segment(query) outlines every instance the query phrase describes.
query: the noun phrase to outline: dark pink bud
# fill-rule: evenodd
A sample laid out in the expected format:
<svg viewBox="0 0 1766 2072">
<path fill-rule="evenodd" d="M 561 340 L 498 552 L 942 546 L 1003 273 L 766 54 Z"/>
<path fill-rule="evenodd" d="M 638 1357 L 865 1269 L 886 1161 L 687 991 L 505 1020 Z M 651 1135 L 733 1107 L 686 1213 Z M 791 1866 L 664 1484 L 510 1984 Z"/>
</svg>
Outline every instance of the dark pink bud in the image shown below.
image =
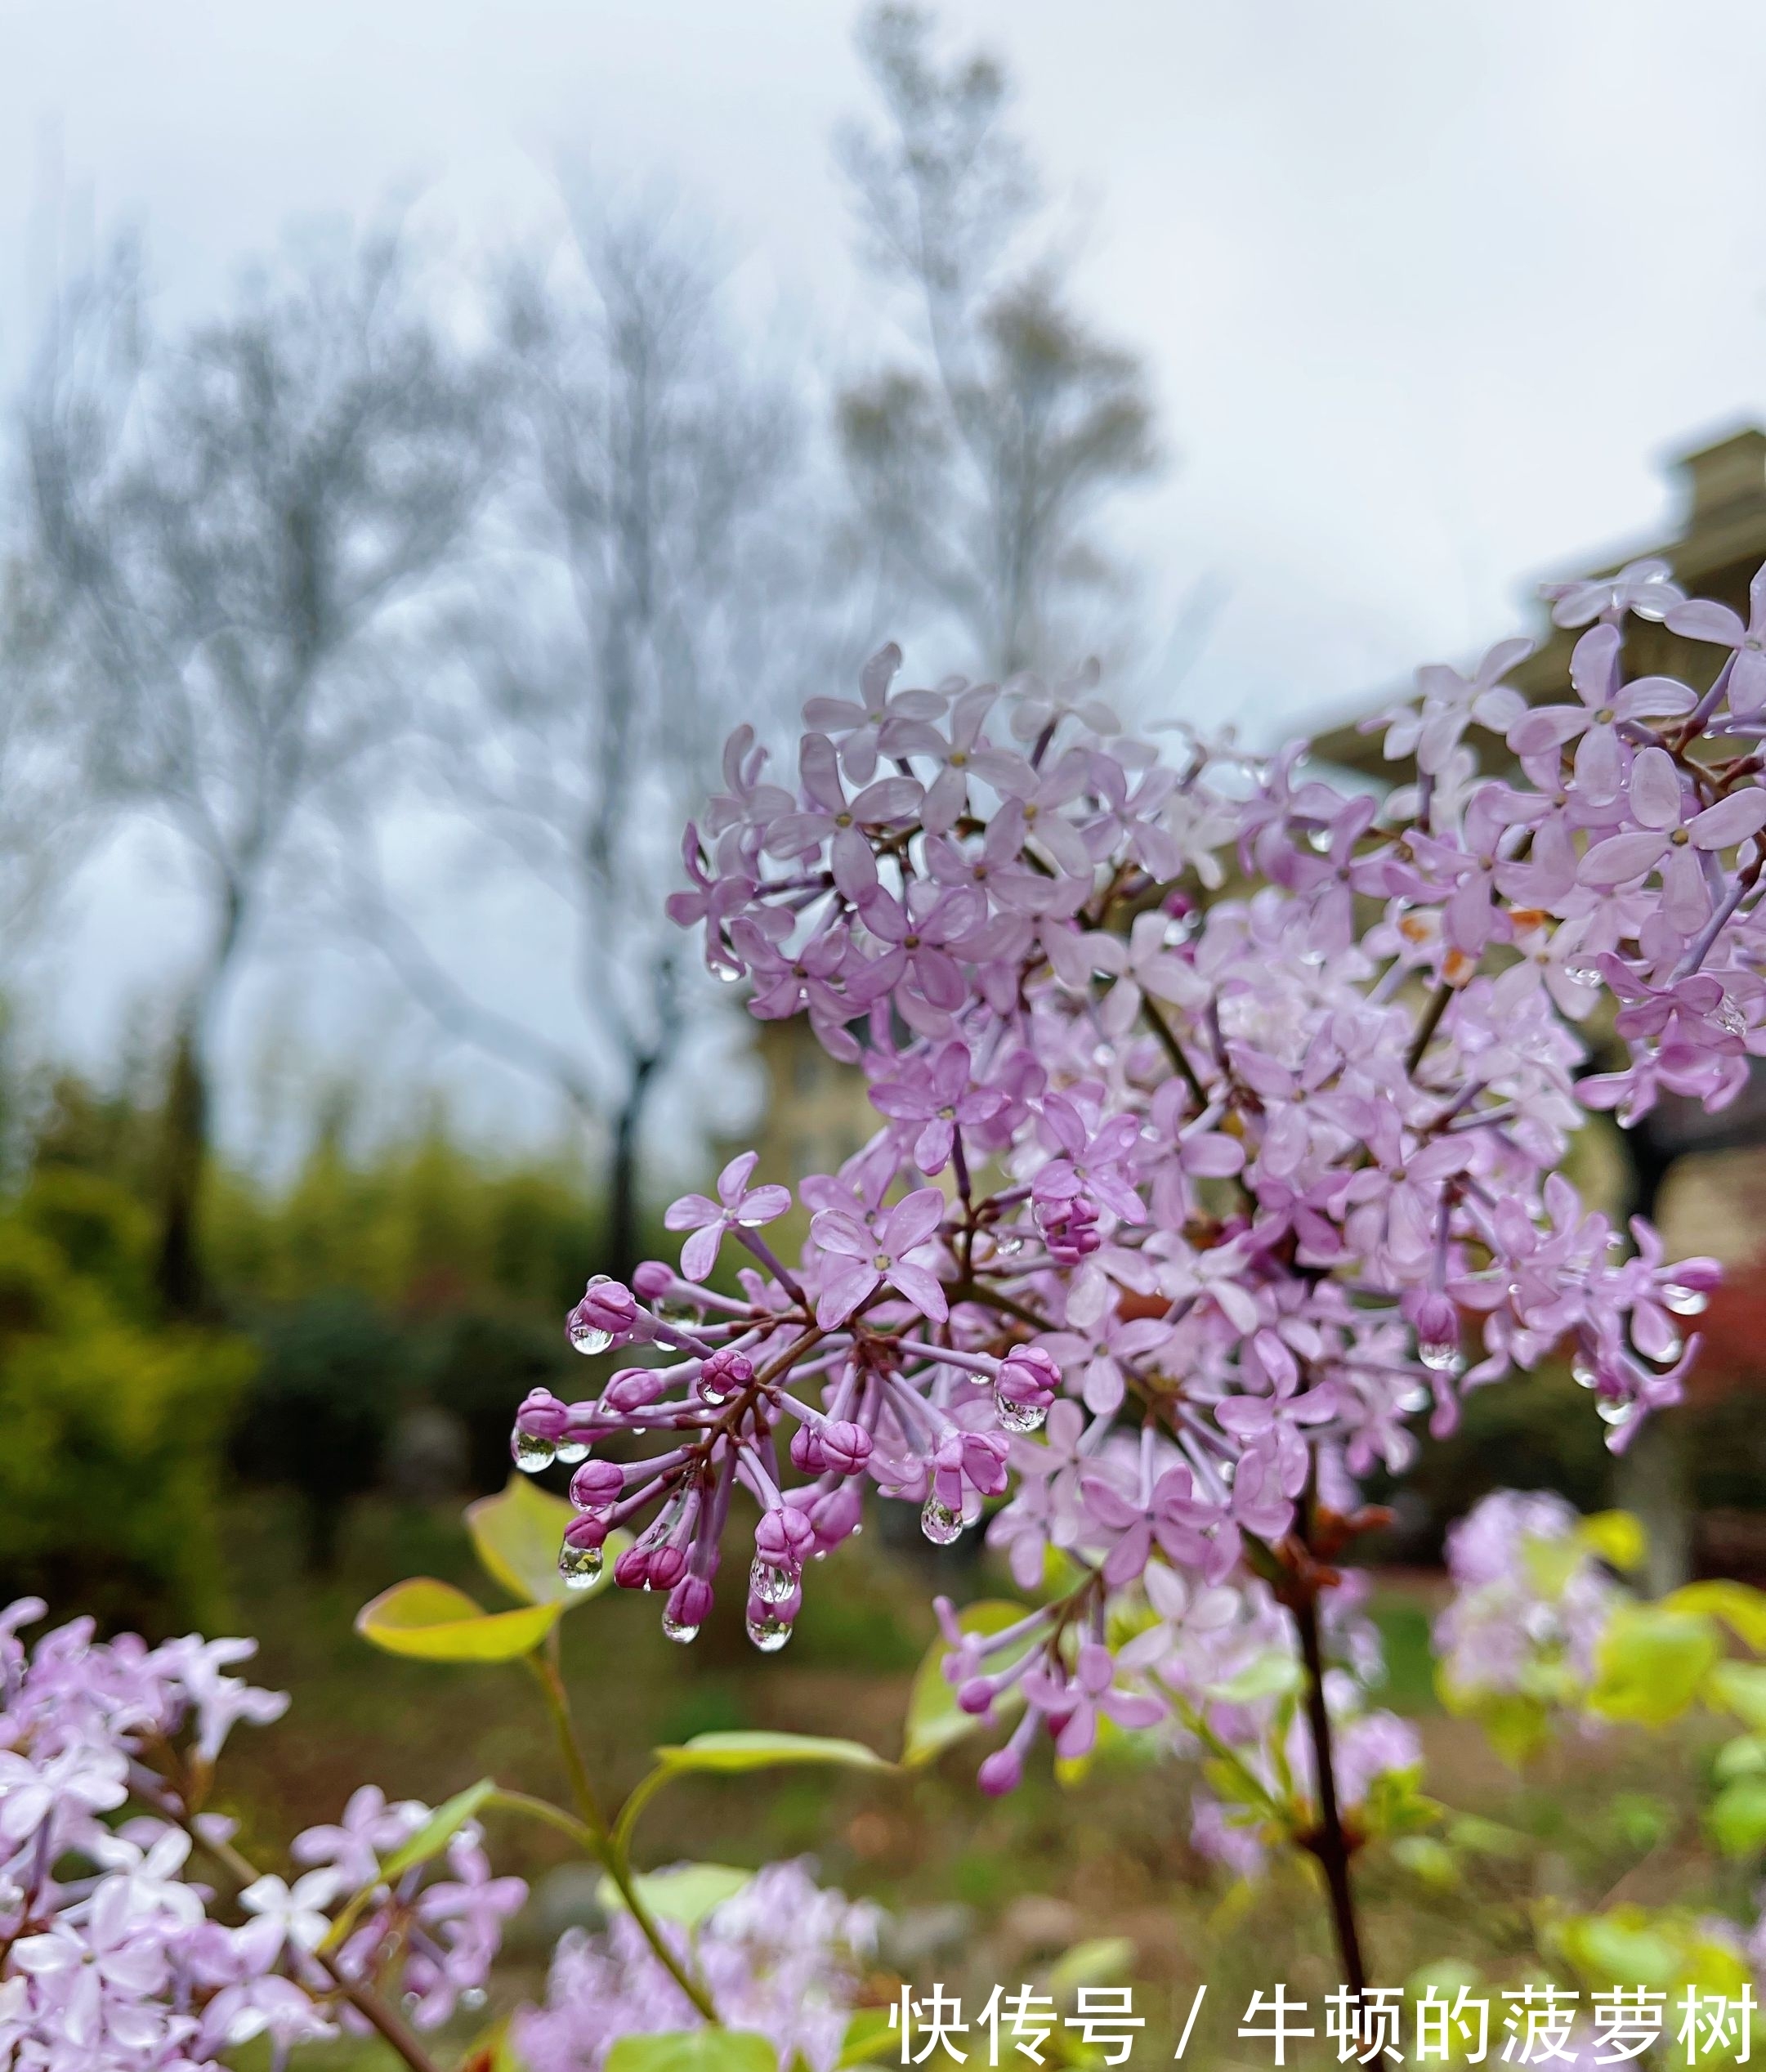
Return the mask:
<svg viewBox="0 0 1766 2072">
<path fill-rule="evenodd" d="M 736 1349 L 719 1349 L 704 1363 L 698 1381 L 699 1393 L 705 1401 L 715 1406 L 726 1402 L 738 1394 L 753 1377 L 753 1364 L 746 1354 Z"/>
<path fill-rule="evenodd" d="M 591 1459 L 580 1465 L 572 1477 L 569 1492 L 571 1501 L 582 1510 L 605 1507 L 616 1502 L 624 1488 L 624 1474 L 619 1466 L 608 1461 Z"/>
<path fill-rule="evenodd" d="M 654 1588 L 670 1589 L 683 1577 L 686 1567 L 686 1555 L 683 1549 L 672 1544 L 666 1544 L 654 1550 L 649 1557 L 648 1581 Z"/>
<path fill-rule="evenodd" d="M 859 1528 L 862 1515 L 862 1499 L 859 1484 L 847 1481 L 818 1499 L 811 1506 L 809 1516 L 815 1530 L 816 1551 L 827 1551 L 838 1546 Z"/>
<path fill-rule="evenodd" d="M 794 1586 L 785 1598 L 776 1603 L 769 1602 L 750 1591 L 748 1598 L 745 1617 L 751 1624 L 776 1622 L 786 1625 L 793 1624 L 802 1609 L 801 1586 Z"/>
<path fill-rule="evenodd" d="M 605 1519 L 582 1515 L 574 1519 L 565 1528 L 564 1539 L 570 1546 L 580 1549 L 598 1549 L 604 1544 L 610 1528 Z"/>
<path fill-rule="evenodd" d="M 630 1336 L 637 1319 L 637 1305 L 630 1288 L 603 1275 L 592 1278 L 583 1297 L 571 1311 L 567 1320 L 567 1335 L 572 1345 L 582 1352 L 592 1353 L 606 1350 L 610 1344 Z"/>
<path fill-rule="evenodd" d="M 633 1275 L 633 1285 L 637 1293 L 648 1301 L 654 1301 L 667 1294 L 676 1278 L 674 1269 L 661 1261 L 650 1260 L 639 1264 Z"/>
<path fill-rule="evenodd" d="M 645 1586 L 650 1577 L 651 1555 L 641 1545 L 626 1548 L 615 1564 L 614 1579 L 618 1586 L 628 1589 L 640 1589 Z"/>
<path fill-rule="evenodd" d="M 1008 1744 L 993 1752 L 981 1764 L 977 1780 L 981 1791 L 990 1796 L 1004 1796 L 1016 1789 L 1022 1779 L 1022 1762 L 1016 1750 Z"/>
<path fill-rule="evenodd" d="M 994 1697 L 994 1686 L 989 1679 L 977 1677 L 966 1681 L 958 1693 L 958 1703 L 961 1710 L 972 1715 L 986 1715 L 990 1709 Z"/>
<path fill-rule="evenodd" d="M 555 1440 L 563 1434 L 570 1418 L 566 1406 L 548 1390 L 536 1387 L 525 1398 L 517 1412 L 515 1424 L 517 1430 L 539 1439 Z"/>
<path fill-rule="evenodd" d="M 765 1511 L 755 1528 L 756 1554 L 772 1565 L 794 1569 L 812 1548 L 816 1534 L 811 1519 L 798 1510 L 780 1506 Z"/>
<path fill-rule="evenodd" d="M 808 1475 L 820 1475 L 829 1464 L 823 1449 L 821 1433 L 815 1427 L 806 1424 L 798 1426 L 791 1439 L 789 1451 L 792 1461 L 800 1472 Z"/>
<path fill-rule="evenodd" d="M 604 1393 L 603 1402 L 612 1408 L 623 1413 L 641 1409 L 658 1400 L 667 1391 L 668 1380 L 658 1370 L 633 1367 L 620 1370 L 611 1377 Z"/>
<path fill-rule="evenodd" d="M 709 1616 L 713 1603 L 713 1589 L 709 1581 L 691 1574 L 682 1577 L 673 1587 L 667 1606 L 668 1617 L 679 1627 L 697 1628 Z"/>
<path fill-rule="evenodd" d="M 995 1381 L 996 1394 L 1009 1402 L 1027 1407 L 1047 1407 L 1054 1399 L 1061 1388 L 1061 1371 L 1053 1358 L 1040 1346 L 1025 1346 L 1014 1349 L 1003 1362 Z"/>
<path fill-rule="evenodd" d="M 820 1436 L 827 1467 L 843 1475 L 855 1474 L 863 1469 L 870 1457 L 873 1443 L 871 1434 L 858 1423 L 843 1420 L 831 1421 L 822 1428 Z"/>
</svg>

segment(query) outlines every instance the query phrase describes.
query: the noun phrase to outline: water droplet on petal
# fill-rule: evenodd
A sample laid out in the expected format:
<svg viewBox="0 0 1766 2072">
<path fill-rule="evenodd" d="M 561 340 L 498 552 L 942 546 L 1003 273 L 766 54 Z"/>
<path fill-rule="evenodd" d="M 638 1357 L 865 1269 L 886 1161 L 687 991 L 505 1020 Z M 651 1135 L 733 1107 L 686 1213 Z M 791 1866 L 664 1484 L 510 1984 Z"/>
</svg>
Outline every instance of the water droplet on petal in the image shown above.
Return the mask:
<svg viewBox="0 0 1766 2072">
<path fill-rule="evenodd" d="M 713 967 L 717 977 L 720 982 L 726 984 L 735 984 L 743 975 L 740 970 L 722 964 L 718 964 Z"/>
<path fill-rule="evenodd" d="M 475 2012 L 483 2007 L 487 2003 L 488 1995 L 485 1989 L 476 1986 L 471 1986 L 463 1989 L 459 1995 L 460 2005 L 467 2010 Z"/>
<path fill-rule="evenodd" d="M 794 1578 L 786 1571 L 757 1558 L 750 1567 L 749 1586 L 752 1595 L 762 1602 L 771 1604 L 785 1602 L 797 1586 Z"/>
<path fill-rule="evenodd" d="M 1584 1358 L 1578 1357 L 1572 1360 L 1571 1369 L 1572 1377 L 1577 1385 L 1585 1389 L 1593 1389 L 1597 1385 L 1598 1377 L 1596 1369 Z"/>
<path fill-rule="evenodd" d="M 1591 966 L 1567 964 L 1564 967 L 1565 976 L 1574 983 L 1587 987 L 1598 989 L 1602 985 L 1602 978 L 1598 970 Z"/>
<path fill-rule="evenodd" d="M 516 1466 L 524 1473 L 536 1474 L 552 1464 L 557 1455 L 557 1449 L 553 1440 L 516 1429 L 512 1438 L 512 1457 Z"/>
<path fill-rule="evenodd" d="M 576 1439 L 566 1439 L 558 1443 L 555 1449 L 555 1457 L 561 1463 L 575 1466 L 587 1457 L 589 1451 L 588 1444 Z"/>
<path fill-rule="evenodd" d="M 935 1495 L 927 1499 L 921 1514 L 921 1528 L 926 1539 L 936 1546 L 949 1546 L 959 1539 L 963 1529 L 963 1521 L 960 1515 L 943 1504 Z"/>
<path fill-rule="evenodd" d="M 1433 1372 L 1447 1372 L 1456 1369 L 1460 1363 L 1459 1340 L 1455 1338 L 1420 1339 L 1418 1351 L 1421 1363 Z"/>
<path fill-rule="evenodd" d="M 701 1400 L 708 1405 L 715 1407 L 721 1407 L 732 1400 L 741 1392 L 742 1384 L 732 1379 L 726 1372 L 715 1375 L 704 1375 L 700 1378 L 697 1391 Z"/>
<path fill-rule="evenodd" d="M 1680 1284 L 1670 1283 L 1661 1287 L 1661 1296 L 1664 1306 L 1674 1314 L 1680 1316 L 1694 1316 L 1702 1313 L 1708 1306 L 1709 1297 L 1705 1291 Z"/>
<path fill-rule="evenodd" d="M 792 1628 L 789 1623 L 776 1617 L 770 1616 L 761 1620 L 750 1617 L 746 1622 L 747 1634 L 753 1645 L 763 1654 L 775 1654 L 785 1646 L 791 1636 Z"/>
<path fill-rule="evenodd" d="M 592 1327 L 585 1321 L 573 1320 L 569 1326 L 568 1333 L 569 1341 L 575 1351 L 586 1356 L 592 1356 L 606 1352 L 613 1344 L 614 1334 Z"/>
<path fill-rule="evenodd" d="M 566 1542 L 561 1548 L 557 1562 L 558 1571 L 566 1587 L 574 1590 L 588 1589 L 597 1581 L 602 1571 L 604 1562 L 603 1552 L 600 1547 L 576 1546 Z"/>
<path fill-rule="evenodd" d="M 999 1424 L 1004 1430 L 1014 1433 L 1029 1433 L 1039 1429 L 1046 1421 L 1047 1410 L 1045 1406 L 1013 1400 L 995 1386 L 993 1394 L 994 1406 Z"/>
<path fill-rule="evenodd" d="M 1634 1405 L 1629 1402 L 1617 1402 L 1605 1400 L 1597 1404 L 1597 1413 L 1601 1419 L 1611 1425 L 1619 1428 L 1629 1421 L 1634 1413 Z"/>
<path fill-rule="evenodd" d="M 689 1300 L 678 1296 L 664 1296 L 656 1300 L 652 1306 L 654 1313 L 658 1318 L 668 1322 L 690 1324 L 697 1321 L 700 1314 L 698 1305 Z"/>
<path fill-rule="evenodd" d="M 1740 1009 L 1726 997 L 1715 1011 L 1714 1018 L 1719 1026 L 1728 1033 L 1738 1038 L 1746 1034 L 1746 1023 Z"/>
<path fill-rule="evenodd" d="M 665 1612 L 661 1622 L 662 1631 L 665 1637 L 673 1641 L 683 1645 L 690 1644 L 695 1640 L 700 1629 L 698 1625 L 677 1620 Z"/>
<path fill-rule="evenodd" d="M 1397 1407 L 1406 1414 L 1414 1414 L 1428 1407 L 1432 1399 L 1430 1393 L 1426 1388 L 1418 1387 L 1407 1390 L 1399 1397 Z"/>
</svg>

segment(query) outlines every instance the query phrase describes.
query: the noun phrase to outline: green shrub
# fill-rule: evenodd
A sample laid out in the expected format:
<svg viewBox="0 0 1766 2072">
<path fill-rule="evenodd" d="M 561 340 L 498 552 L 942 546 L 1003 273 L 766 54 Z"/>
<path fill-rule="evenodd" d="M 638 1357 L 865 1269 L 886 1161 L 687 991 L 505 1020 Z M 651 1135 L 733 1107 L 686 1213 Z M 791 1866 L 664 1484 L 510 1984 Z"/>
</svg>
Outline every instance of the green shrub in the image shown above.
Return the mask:
<svg viewBox="0 0 1766 2072">
<path fill-rule="evenodd" d="M 255 1358 L 243 1339 L 213 1332 L 150 1329 L 105 1282 L 118 1262 L 105 1244 L 97 1246 L 103 1272 L 83 1273 L 50 1232 L 60 1219 L 74 1251 L 104 1225 L 96 1194 L 77 1216 L 69 1197 L 53 1215 L 18 1213 L 0 1220 L 0 1594 L 39 1594 L 56 1609 L 92 1611 L 105 1626 L 133 1625 L 159 1634 L 218 1617 L 217 1502 L 225 1431 Z"/>
</svg>

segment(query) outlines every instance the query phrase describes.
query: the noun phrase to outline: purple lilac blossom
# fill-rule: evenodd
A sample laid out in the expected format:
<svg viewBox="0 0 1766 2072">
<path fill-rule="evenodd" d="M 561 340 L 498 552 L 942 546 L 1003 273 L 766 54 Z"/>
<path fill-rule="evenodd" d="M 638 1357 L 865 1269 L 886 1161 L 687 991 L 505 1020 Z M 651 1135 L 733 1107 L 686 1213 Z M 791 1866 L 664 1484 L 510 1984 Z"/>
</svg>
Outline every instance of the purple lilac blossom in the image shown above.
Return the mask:
<svg viewBox="0 0 1766 2072">
<path fill-rule="evenodd" d="M 1241 1585 L 1326 1513 L 1353 1516 L 1361 1477 L 1404 1471 L 1427 1432 L 1451 1431 L 1464 1394 L 1567 1353 L 1618 1451 L 1683 1390 L 1714 1263 L 1665 1260 L 1655 1232 L 1587 1208 L 1560 1169 L 1590 1110 L 1634 1123 L 1665 1091 L 1721 1109 L 1766 1051 L 1765 790 L 1760 783 L 1753 625 L 1688 604 L 1657 563 L 1554 593 L 1558 620 L 1582 628 L 1567 698 L 1531 707 L 1506 680 L 1525 644 L 1502 642 L 1470 672 L 1424 670 L 1415 700 L 1379 723 L 1419 773 L 1381 802 L 1339 790 L 1298 744 L 1267 759 L 1190 731 L 1136 740 L 1097 696 L 1094 669 L 1070 681 L 896 690 L 899 651 L 876 656 L 855 700 L 812 700 L 791 781 L 774 781 L 752 727 L 731 736 L 720 790 L 686 838 L 689 889 L 669 902 L 720 978 L 748 978 L 757 1017 L 801 1014 L 831 1055 L 863 1067 L 881 1126 L 838 1172 L 798 1178 L 809 1238 L 787 1265 L 756 1234 L 789 1199 L 745 1157 L 668 1216 L 691 1235 L 679 1268 L 650 1262 L 631 1289 L 594 1283 L 571 1324 L 582 1349 L 633 1349 L 598 1397 L 571 1404 L 537 1391 L 516 1420 L 520 1465 L 594 1457 L 561 1562 L 586 1581 L 616 1527 L 636 1534 L 617 1579 L 668 1591 L 665 1630 L 690 1640 L 706 1615 L 733 1537 L 752 1640 L 769 1653 L 788 1641 L 809 1568 L 860 1525 L 865 1488 L 914 1505 L 938 1544 L 981 1522 L 1031 1593 L 1060 1555 L 1067 1594 L 967 1680 L 1009 1668 L 1024 1717 L 986 1774 L 1008 1786 L 1038 1730 L 1071 1750 L 1104 1717 L 1155 1732 L 1172 1697 L 1145 1663 L 1106 1641 L 1121 1598 L 1168 1572 L 1193 1592 Z M 1625 672 L 1630 614 L 1728 649 L 1712 690 Z M 1607 999 L 1623 1054 L 1618 1069 L 1589 1076 L 1583 1025 Z M 725 1234 L 748 1252 L 735 1293 L 705 1283 Z"/>
</svg>

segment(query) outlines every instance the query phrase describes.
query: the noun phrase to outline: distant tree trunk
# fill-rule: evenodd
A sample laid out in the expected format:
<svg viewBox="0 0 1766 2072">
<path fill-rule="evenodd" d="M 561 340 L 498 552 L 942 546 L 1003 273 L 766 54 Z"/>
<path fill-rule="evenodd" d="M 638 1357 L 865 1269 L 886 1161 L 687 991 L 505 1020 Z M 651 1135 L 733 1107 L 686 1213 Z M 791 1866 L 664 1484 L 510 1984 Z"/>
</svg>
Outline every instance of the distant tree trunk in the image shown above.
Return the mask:
<svg viewBox="0 0 1766 2072">
<path fill-rule="evenodd" d="M 639 1160 L 642 1120 L 664 1056 L 661 1049 L 644 1051 L 634 1060 L 626 1095 L 616 1117 L 610 1156 L 608 1197 L 607 1271 L 614 1278 L 628 1282 L 639 1260 L 642 1202 Z"/>
<path fill-rule="evenodd" d="M 194 1009 L 181 1018 L 174 1042 L 168 1080 L 159 1161 L 159 1225 L 154 1283 L 160 1311 L 168 1320 L 187 1321 L 201 1317 L 208 1308 L 208 1290 L 199 1241 L 200 1199 L 207 1157 L 208 1094 L 197 1015 Z"/>
</svg>

